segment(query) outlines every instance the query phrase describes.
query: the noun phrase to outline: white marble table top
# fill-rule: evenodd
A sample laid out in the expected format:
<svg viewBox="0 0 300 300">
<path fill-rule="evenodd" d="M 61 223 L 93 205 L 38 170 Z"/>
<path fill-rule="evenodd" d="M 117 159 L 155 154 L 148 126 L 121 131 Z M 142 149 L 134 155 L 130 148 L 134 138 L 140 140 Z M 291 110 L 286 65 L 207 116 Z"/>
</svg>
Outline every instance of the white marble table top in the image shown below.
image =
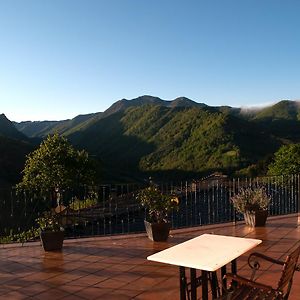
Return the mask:
<svg viewBox="0 0 300 300">
<path fill-rule="evenodd" d="M 261 240 L 228 236 L 209 234 L 204 234 L 197 237 L 159 252 L 147 257 L 148 260 L 196 269 L 208 271 L 215 271 L 263 242 Z"/>
</svg>

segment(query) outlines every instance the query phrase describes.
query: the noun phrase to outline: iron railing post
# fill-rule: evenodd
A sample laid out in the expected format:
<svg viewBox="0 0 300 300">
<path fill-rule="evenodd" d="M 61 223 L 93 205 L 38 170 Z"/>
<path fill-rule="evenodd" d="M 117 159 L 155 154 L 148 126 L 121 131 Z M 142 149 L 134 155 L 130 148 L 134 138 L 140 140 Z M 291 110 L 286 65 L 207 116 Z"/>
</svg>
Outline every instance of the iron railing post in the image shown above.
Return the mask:
<svg viewBox="0 0 300 300">
<path fill-rule="evenodd" d="M 297 225 L 300 226 L 300 174 L 296 175 L 298 176 L 298 200 L 297 215 Z"/>
</svg>

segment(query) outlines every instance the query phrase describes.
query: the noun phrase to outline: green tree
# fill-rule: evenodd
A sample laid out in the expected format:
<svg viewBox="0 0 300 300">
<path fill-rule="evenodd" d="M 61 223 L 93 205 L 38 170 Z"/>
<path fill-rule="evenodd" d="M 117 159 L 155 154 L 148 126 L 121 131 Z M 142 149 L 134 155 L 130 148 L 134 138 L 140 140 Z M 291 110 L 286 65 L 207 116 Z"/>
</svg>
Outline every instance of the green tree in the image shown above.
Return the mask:
<svg viewBox="0 0 300 300">
<path fill-rule="evenodd" d="M 268 168 L 268 174 L 271 175 L 280 175 L 299 174 L 300 172 L 300 144 L 291 144 L 287 145 L 284 145 L 280 147 L 278 151 L 274 154 L 274 162 L 269 165 Z"/>
<path fill-rule="evenodd" d="M 22 189 L 43 192 L 51 192 L 56 189 L 76 188 L 83 184 L 91 184 L 94 173 L 88 154 L 85 150 L 79 151 L 73 148 L 66 138 L 65 138 L 57 134 L 50 135 L 41 143 L 39 147 L 28 155 L 25 164 L 22 181 L 17 186 L 18 190 Z"/>
</svg>

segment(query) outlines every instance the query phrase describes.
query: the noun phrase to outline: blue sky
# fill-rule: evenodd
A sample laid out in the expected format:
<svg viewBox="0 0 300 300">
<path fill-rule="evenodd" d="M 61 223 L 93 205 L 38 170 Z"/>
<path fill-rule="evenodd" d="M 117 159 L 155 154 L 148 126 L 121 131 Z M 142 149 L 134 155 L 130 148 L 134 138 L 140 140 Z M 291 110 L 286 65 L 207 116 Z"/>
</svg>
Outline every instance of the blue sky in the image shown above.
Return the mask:
<svg viewBox="0 0 300 300">
<path fill-rule="evenodd" d="M 103 111 L 116 101 L 123 98 L 130 99 L 147 94 L 170 100 L 180 96 L 185 96 L 195 101 L 213 105 L 243 106 L 270 103 L 285 99 L 300 100 L 300 1 L 294 0 L 209 0 L 205 1 L 145 0 L 69 0 L 18 0 L 0 0 L 0 111 L 12 120 L 57 120 L 71 118 L 79 114 Z"/>
</svg>

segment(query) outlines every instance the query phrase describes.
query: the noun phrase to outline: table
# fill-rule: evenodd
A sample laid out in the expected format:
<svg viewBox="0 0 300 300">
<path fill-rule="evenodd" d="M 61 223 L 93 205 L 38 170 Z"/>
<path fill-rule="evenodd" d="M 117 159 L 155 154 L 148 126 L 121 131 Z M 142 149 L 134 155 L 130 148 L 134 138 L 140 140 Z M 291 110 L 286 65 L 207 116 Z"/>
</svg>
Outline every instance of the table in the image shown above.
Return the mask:
<svg viewBox="0 0 300 300">
<path fill-rule="evenodd" d="M 186 282 L 185 273 L 185 267 L 190 268 L 191 280 L 191 300 L 197 299 L 196 269 L 201 270 L 202 286 L 202 296 L 204 300 L 208 299 L 208 279 L 207 281 L 208 272 L 214 272 L 221 268 L 222 275 L 226 273 L 226 264 L 232 262 L 232 272 L 236 273 L 236 258 L 255 247 L 262 242 L 261 240 L 211 234 L 202 234 L 202 235 L 159 252 L 147 257 L 147 259 L 152 261 L 175 265 L 179 266 L 180 276 L 180 299 L 186 299 L 185 282 Z"/>
</svg>

